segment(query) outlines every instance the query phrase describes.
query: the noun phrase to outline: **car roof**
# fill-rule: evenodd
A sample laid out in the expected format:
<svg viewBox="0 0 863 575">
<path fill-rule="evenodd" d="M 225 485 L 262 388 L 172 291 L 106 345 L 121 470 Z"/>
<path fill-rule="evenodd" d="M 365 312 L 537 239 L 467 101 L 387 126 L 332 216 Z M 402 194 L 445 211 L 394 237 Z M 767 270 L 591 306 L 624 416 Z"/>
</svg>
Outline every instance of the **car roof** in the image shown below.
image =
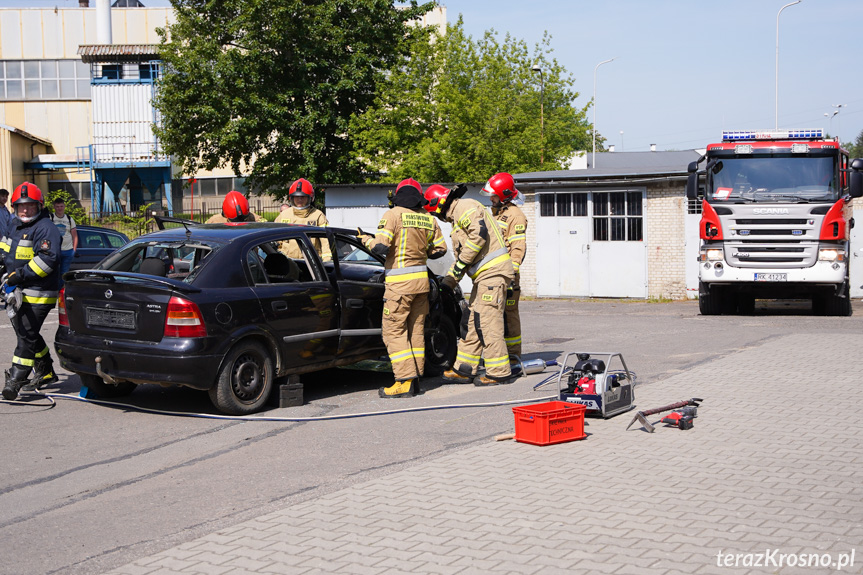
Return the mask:
<svg viewBox="0 0 863 575">
<path fill-rule="evenodd" d="M 210 239 L 223 242 L 230 242 L 241 238 L 246 239 L 260 238 L 265 239 L 274 235 L 283 235 L 287 230 L 294 231 L 299 235 L 308 232 L 319 232 L 326 233 L 327 229 L 356 236 L 356 230 L 342 228 L 310 226 L 281 223 L 265 222 L 240 222 L 227 224 L 202 224 L 185 226 L 181 225 L 176 227 L 158 231 L 136 238 L 161 239 L 184 239 L 189 235 L 194 238 L 201 239 Z"/>
<path fill-rule="evenodd" d="M 109 228 L 102 227 L 98 226 L 82 225 L 76 225 L 76 229 L 79 230 L 97 232 L 104 232 L 112 234 L 118 235 L 124 238 L 128 241 L 128 236 L 122 232 Z"/>
</svg>

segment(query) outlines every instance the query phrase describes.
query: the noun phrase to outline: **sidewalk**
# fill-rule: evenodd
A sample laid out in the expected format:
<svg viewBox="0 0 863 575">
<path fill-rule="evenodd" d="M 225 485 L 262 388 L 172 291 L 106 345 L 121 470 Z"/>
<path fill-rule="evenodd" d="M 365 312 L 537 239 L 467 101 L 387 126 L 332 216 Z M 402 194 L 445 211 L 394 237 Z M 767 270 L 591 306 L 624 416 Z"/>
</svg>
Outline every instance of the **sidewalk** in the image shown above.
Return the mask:
<svg viewBox="0 0 863 575">
<path fill-rule="evenodd" d="M 273 573 L 556 573 L 573 572 L 651 575 L 682 573 L 832 573 L 853 558 L 841 572 L 863 573 L 863 459 L 859 442 L 863 432 L 863 359 L 855 350 L 863 349 L 863 335 L 833 340 L 828 351 L 806 336 L 788 336 L 700 365 L 676 376 L 635 389 L 637 409 L 648 409 L 695 396 L 705 398 L 693 430 L 684 431 L 658 426 L 653 435 L 628 424 L 634 412 L 608 420 L 588 419 L 586 440 L 541 447 L 509 441 L 481 443 L 416 466 L 260 517 L 135 562 L 111 572 L 119 575 Z"/>
</svg>

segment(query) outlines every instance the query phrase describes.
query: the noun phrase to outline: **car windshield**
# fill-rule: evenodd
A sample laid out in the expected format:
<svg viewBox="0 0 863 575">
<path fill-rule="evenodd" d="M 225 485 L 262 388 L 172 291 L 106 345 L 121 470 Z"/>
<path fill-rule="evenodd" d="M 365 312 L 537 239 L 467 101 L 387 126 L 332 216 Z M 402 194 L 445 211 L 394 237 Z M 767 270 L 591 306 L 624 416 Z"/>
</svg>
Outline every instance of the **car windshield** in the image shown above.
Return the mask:
<svg viewBox="0 0 863 575">
<path fill-rule="evenodd" d="M 757 157 L 751 156 L 718 159 L 708 163 L 707 170 L 710 179 L 708 201 L 712 203 L 788 203 L 835 202 L 841 196 L 837 184 L 833 157 L 810 157 L 790 154 L 786 156 Z"/>
<path fill-rule="evenodd" d="M 161 242 L 157 241 L 135 240 L 105 260 L 97 269 L 145 274 L 166 277 L 189 283 L 194 279 L 198 271 L 211 255 L 218 250 L 221 244 L 205 243 L 191 241 Z"/>
</svg>

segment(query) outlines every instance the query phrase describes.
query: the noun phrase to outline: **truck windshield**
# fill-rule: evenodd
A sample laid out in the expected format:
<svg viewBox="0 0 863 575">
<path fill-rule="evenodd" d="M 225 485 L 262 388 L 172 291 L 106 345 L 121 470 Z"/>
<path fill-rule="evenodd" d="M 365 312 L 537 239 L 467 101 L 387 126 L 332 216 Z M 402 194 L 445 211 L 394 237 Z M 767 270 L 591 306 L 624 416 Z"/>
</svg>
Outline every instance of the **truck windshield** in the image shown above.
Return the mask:
<svg viewBox="0 0 863 575">
<path fill-rule="evenodd" d="M 790 154 L 786 156 L 772 156 L 766 157 L 750 156 L 717 159 L 708 163 L 708 201 L 712 203 L 746 203 L 750 202 L 765 203 L 782 203 L 835 202 L 841 196 L 837 185 L 834 158 L 829 156 L 811 157 Z"/>
</svg>

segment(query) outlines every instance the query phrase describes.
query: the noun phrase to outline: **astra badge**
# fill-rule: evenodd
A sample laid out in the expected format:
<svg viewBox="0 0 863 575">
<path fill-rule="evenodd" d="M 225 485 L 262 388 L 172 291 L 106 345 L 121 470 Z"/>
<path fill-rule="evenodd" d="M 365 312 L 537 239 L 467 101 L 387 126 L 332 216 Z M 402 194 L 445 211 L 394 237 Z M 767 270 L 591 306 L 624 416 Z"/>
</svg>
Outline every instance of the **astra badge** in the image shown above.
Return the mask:
<svg viewBox="0 0 863 575">
<path fill-rule="evenodd" d="M 106 298 L 107 299 L 108 299 L 112 298 L 113 294 L 112 290 L 108 289 L 109 290 L 106 290 L 104 294 Z"/>
</svg>

